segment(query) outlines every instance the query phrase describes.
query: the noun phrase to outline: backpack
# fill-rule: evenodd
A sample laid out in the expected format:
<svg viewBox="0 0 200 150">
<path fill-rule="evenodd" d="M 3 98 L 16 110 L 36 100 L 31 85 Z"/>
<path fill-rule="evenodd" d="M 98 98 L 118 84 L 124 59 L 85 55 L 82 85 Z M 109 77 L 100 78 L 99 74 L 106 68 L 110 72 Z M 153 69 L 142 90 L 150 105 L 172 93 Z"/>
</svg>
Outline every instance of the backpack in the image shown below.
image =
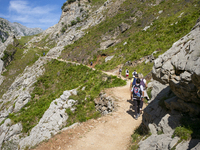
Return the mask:
<svg viewBox="0 0 200 150">
<path fill-rule="evenodd" d="M 135 84 L 136 86 L 136 78 L 134 78 L 132 84 L 132 88 Z"/>
<path fill-rule="evenodd" d="M 143 78 L 140 83 L 140 85 L 142 85 L 145 90 L 145 84 L 143 80 Z"/>
<path fill-rule="evenodd" d="M 140 98 L 142 96 L 142 92 L 140 88 L 140 85 L 134 85 L 133 88 L 133 97 L 138 98 Z"/>
</svg>

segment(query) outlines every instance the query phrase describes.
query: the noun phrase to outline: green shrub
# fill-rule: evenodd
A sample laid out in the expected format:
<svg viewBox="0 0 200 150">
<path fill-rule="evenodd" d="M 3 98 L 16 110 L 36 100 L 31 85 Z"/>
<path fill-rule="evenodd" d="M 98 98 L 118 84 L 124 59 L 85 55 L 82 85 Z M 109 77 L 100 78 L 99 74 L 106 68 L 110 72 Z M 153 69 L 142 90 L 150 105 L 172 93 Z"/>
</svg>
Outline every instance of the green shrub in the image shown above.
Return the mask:
<svg viewBox="0 0 200 150">
<path fill-rule="evenodd" d="M 63 4 L 61 8 L 63 11 L 64 7 L 69 3 L 67 2 L 63 3 Z"/>
<path fill-rule="evenodd" d="M 66 30 L 66 28 L 64 27 L 62 27 L 61 31 L 63 34 Z"/>
<path fill-rule="evenodd" d="M 188 129 L 184 127 L 179 126 L 181 127 L 176 127 L 174 133 L 172 137 L 176 136 L 180 137 L 181 140 L 187 140 L 191 139 L 191 134 L 193 133 L 192 130 Z"/>
<path fill-rule="evenodd" d="M 145 137 L 147 138 L 147 137 L 151 135 L 152 134 L 148 131 L 150 130 L 148 129 L 142 124 L 140 124 L 140 125 L 134 132 L 131 136 L 132 137 L 132 141 L 129 149 L 132 150 L 136 150 L 140 147 L 138 145 L 139 141 Z"/>
<path fill-rule="evenodd" d="M 77 21 L 73 20 L 71 22 L 71 26 L 78 24 L 77 23 Z"/>
<path fill-rule="evenodd" d="M 69 0 L 67 1 L 69 5 L 70 4 L 76 1 L 77 0 Z"/>
</svg>

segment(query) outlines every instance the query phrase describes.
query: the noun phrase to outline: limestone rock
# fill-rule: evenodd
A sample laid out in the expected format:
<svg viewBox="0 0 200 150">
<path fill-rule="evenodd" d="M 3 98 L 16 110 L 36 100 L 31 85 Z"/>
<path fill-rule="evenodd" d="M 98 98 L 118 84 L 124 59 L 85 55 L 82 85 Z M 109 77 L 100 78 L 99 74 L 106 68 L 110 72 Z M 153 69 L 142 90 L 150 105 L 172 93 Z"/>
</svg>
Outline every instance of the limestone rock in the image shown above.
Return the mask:
<svg viewBox="0 0 200 150">
<path fill-rule="evenodd" d="M 119 26 L 121 33 L 123 33 L 130 28 L 130 25 L 126 24 L 127 23 L 122 22 Z"/>
<path fill-rule="evenodd" d="M 189 141 L 183 141 L 176 146 L 176 150 L 181 150 L 196 149 L 198 147 L 199 147 L 200 140 L 196 139 L 193 139 Z"/>
<path fill-rule="evenodd" d="M 146 140 L 142 141 L 139 142 L 139 149 L 137 150 L 155 150 L 159 149 L 162 150 L 160 149 L 165 150 L 169 150 L 170 145 L 175 145 L 170 143 L 173 143 L 171 142 L 175 143 L 174 142 L 173 139 L 172 139 L 170 134 L 164 134 L 160 135 L 153 135 L 147 138 Z"/>
<path fill-rule="evenodd" d="M 95 106 L 96 110 L 97 110 L 103 114 L 104 115 L 108 114 L 108 113 L 112 112 L 117 108 L 115 108 L 116 106 L 114 102 L 114 99 L 112 97 L 105 95 L 107 94 L 101 93 L 99 94 L 99 98 L 97 98 L 93 101 L 95 101 Z"/>
<path fill-rule="evenodd" d="M 9 36 L 7 40 L 1 45 L 0 46 L 0 57 L 1 59 L 4 55 L 4 52 L 6 48 L 8 45 L 13 43 L 13 40 L 14 42 L 13 36 Z"/>
<path fill-rule="evenodd" d="M 4 63 L 0 58 L 0 75 L 2 71 L 3 69 Z"/>
<path fill-rule="evenodd" d="M 109 56 L 105 58 L 105 62 L 106 62 L 112 59 L 114 56 Z"/>
<path fill-rule="evenodd" d="M 191 32 L 173 44 L 171 48 L 166 52 L 158 57 L 154 62 L 154 66 L 152 71 L 152 75 L 154 79 L 162 83 L 163 84 L 169 84 L 170 87 L 172 91 L 179 99 L 179 103 L 182 103 L 182 112 L 185 112 L 185 107 L 189 111 L 191 111 L 190 114 L 195 113 L 196 115 L 199 111 L 200 107 L 195 109 L 197 110 L 191 109 L 191 104 L 189 104 L 191 102 L 199 105 L 200 103 L 199 85 L 200 81 L 200 55 L 199 57 L 200 49 L 200 34 L 199 30 L 200 28 L 199 26 L 195 26 Z M 173 106 L 177 108 L 178 104 Z M 181 107 L 178 107 L 179 111 L 180 111 Z M 173 104 L 175 104 L 175 101 L 173 101 Z"/>
<path fill-rule="evenodd" d="M 107 40 L 107 41 L 100 43 L 100 49 L 103 49 L 104 50 L 111 46 L 115 44 L 116 41 L 114 40 Z"/>
<path fill-rule="evenodd" d="M 59 98 L 51 102 L 50 107 L 46 111 L 43 116 L 40 120 L 38 124 L 31 130 L 30 135 L 21 140 L 19 144 L 20 148 L 20 149 L 24 149 L 26 146 L 31 147 L 41 142 L 50 138 L 51 138 L 51 136 L 56 134 L 57 133 L 65 126 L 67 122 L 68 116 L 65 111 L 66 111 L 66 108 L 72 108 L 74 103 L 76 103 L 76 101 L 74 100 L 68 100 L 68 98 L 72 93 L 76 93 L 76 92 L 75 88 L 74 90 L 66 91 L 63 92 L 63 96 L 62 94 Z M 67 97 L 66 98 L 64 101 L 61 97 Z"/>
</svg>

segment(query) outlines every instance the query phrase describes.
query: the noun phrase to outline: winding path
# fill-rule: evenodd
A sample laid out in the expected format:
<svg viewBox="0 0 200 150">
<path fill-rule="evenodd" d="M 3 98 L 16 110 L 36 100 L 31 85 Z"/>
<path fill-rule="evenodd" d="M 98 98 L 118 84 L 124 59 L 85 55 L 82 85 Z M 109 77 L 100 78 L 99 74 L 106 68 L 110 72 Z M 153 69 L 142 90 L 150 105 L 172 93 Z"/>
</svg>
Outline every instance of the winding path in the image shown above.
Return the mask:
<svg viewBox="0 0 200 150">
<path fill-rule="evenodd" d="M 107 95 L 110 95 L 114 97 L 118 106 L 116 111 L 105 116 L 103 116 L 97 119 L 92 119 L 87 121 L 80 124 L 77 124 L 70 128 L 56 135 L 52 138 L 46 142 L 44 142 L 34 149 L 37 150 L 126 150 L 130 144 L 131 136 L 136 128 L 140 125 L 142 118 L 141 116 L 137 121 L 133 117 L 132 105 L 130 99 L 130 95 L 129 90 L 130 80 L 128 80 L 126 85 L 122 87 L 117 87 L 108 89 L 105 91 Z M 111 73 L 107 73 L 110 74 L 115 74 Z"/>
</svg>

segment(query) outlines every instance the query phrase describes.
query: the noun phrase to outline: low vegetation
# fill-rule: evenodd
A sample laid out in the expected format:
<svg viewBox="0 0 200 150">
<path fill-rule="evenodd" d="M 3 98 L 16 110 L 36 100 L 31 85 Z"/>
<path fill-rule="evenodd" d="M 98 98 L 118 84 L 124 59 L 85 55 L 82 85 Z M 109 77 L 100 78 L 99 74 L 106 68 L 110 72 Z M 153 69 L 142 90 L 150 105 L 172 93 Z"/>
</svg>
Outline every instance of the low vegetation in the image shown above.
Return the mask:
<svg viewBox="0 0 200 150">
<path fill-rule="evenodd" d="M 132 138 L 131 144 L 130 145 L 129 150 L 137 150 L 139 147 L 138 143 L 143 139 L 145 139 L 151 135 L 150 130 L 149 132 L 149 128 L 148 130 L 142 123 L 134 132 L 131 136 Z"/>
<path fill-rule="evenodd" d="M 32 97 L 30 102 L 29 102 L 21 109 L 19 113 L 13 113 L 8 116 L 16 123 L 21 122 L 23 126 L 23 132 L 25 133 L 29 131 L 37 124 L 44 113 L 49 107 L 50 103 L 54 100 L 62 95 L 63 91 L 78 88 L 78 95 L 71 96 L 72 99 L 78 100 L 78 104 L 76 105 L 77 109 L 74 113 L 67 109 L 66 111 L 70 117 L 69 118 L 68 125 L 72 124 L 72 123 L 80 121 L 80 122 L 85 121 L 91 118 L 95 118 L 99 116 L 99 114 L 95 109 L 94 99 L 104 88 L 108 88 L 117 86 L 121 86 L 125 85 L 125 81 L 120 79 L 115 76 L 109 76 L 104 74 L 99 71 L 93 71 L 92 69 L 82 65 L 77 66 L 72 64 L 68 64 L 54 60 L 45 65 L 45 70 L 46 70 L 44 75 L 38 78 L 38 80 L 34 86 L 34 90 L 32 93 Z M 84 91 L 80 90 L 85 87 Z"/>
<path fill-rule="evenodd" d="M 196 139 L 200 139 L 200 119 L 195 117 L 196 118 L 189 116 L 191 115 L 185 114 L 184 113 L 180 121 L 181 125 L 181 126 L 176 127 L 174 133 L 172 137 L 178 136 L 178 138 L 179 136 L 181 141 L 184 140 Z"/>
</svg>

